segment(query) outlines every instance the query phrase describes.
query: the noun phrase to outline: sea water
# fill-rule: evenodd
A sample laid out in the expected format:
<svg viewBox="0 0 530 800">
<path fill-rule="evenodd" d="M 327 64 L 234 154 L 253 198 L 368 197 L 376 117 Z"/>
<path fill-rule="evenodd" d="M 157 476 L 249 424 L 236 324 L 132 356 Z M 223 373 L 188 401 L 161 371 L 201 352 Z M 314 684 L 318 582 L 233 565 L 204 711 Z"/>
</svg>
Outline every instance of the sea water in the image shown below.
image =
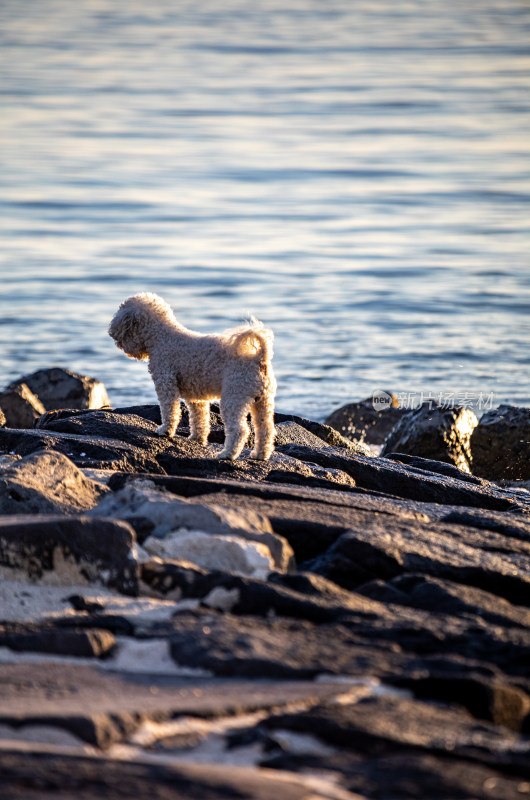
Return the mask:
<svg viewBox="0 0 530 800">
<path fill-rule="evenodd" d="M 4 0 L 0 5 L 0 297 L 0 388 L 24 373 L 58 364 L 103 380 L 113 405 L 156 401 L 145 364 L 126 359 L 105 332 L 120 301 L 139 291 L 154 291 L 168 299 L 181 323 L 205 333 L 237 325 L 249 312 L 274 329 L 279 409 L 321 419 L 339 404 L 364 398 L 379 388 L 392 390 L 408 405 L 430 395 L 482 409 L 503 402 L 530 405 L 530 8 L 526 0 L 291 0 L 162 0 L 117 2 L 110 0 Z"/>
</svg>

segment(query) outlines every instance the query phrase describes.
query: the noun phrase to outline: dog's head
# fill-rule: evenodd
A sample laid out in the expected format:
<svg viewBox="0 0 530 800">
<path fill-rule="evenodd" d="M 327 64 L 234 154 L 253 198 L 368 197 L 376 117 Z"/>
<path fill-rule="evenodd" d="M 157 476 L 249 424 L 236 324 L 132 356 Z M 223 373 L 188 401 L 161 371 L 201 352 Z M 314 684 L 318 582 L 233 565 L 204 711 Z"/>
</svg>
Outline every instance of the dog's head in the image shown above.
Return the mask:
<svg viewBox="0 0 530 800">
<path fill-rule="evenodd" d="M 174 319 L 171 309 L 164 300 L 155 294 L 149 293 L 143 293 L 128 298 L 122 303 L 111 321 L 108 332 L 118 347 L 124 351 L 127 356 L 140 360 L 149 358 L 149 343 L 156 335 L 156 330 L 157 323 Z"/>
</svg>

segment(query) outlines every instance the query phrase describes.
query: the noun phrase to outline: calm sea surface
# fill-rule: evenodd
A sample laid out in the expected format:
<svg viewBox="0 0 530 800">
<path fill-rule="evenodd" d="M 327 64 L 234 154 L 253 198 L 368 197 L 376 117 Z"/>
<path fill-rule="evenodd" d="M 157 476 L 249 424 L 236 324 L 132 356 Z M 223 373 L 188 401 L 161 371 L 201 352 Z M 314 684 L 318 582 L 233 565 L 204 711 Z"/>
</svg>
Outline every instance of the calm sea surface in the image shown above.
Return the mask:
<svg viewBox="0 0 530 800">
<path fill-rule="evenodd" d="M 192 0 L 127 0 L 0 0 L 0 278 L 0 389 L 10 380 L 37 368 L 61 365 L 102 379 L 115 405 L 156 399 L 145 365 L 124 358 L 105 332 L 116 306 L 130 294 L 149 289 L 167 298 L 185 325 L 208 333 L 238 324 L 249 311 L 275 329 L 279 408 L 321 418 L 339 404 L 366 396 L 379 386 L 413 398 L 432 392 L 461 401 L 530 404 L 530 7 L 526 0 L 346 0 Z"/>
</svg>

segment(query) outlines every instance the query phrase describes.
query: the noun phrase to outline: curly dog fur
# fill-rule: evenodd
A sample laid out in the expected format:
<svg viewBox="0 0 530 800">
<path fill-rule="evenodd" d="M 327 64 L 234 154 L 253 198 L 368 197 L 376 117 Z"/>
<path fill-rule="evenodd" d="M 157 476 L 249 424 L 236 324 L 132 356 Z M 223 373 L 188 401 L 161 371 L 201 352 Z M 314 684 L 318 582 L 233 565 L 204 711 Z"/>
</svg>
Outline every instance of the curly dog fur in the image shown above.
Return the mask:
<svg viewBox="0 0 530 800">
<path fill-rule="evenodd" d="M 225 445 L 218 458 L 237 459 L 245 444 L 249 433 L 247 418 L 249 411 L 255 433 L 255 445 L 250 457 L 267 461 L 274 448 L 274 400 L 276 385 L 271 363 L 273 334 L 257 320 L 220 334 L 203 335 L 185 328 L 176 319 L 169 305 L 158 294 L 142 293 L 125 299 L 109 324 L 109 334 L 128 357 L 147 361 L 160 405 L 162 424 L 157 430 L 158 434 L 173 437 L 181 415 L 180 397 L 184 400 L 189 412 L 190 439 L 206 445 L 210 426 L 209 402 L 218 398 L 225 429 Z"/>
</svg>

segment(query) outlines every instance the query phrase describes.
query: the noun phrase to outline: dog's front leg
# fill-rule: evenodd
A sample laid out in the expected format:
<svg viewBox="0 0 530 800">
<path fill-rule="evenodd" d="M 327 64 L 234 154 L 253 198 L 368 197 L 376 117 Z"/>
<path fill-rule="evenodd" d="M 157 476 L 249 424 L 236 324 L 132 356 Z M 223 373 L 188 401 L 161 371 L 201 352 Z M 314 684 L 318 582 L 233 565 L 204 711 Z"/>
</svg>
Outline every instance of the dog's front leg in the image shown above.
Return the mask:
<svg viewBox="0 0 530 800">
<path fill-rule="evenodd" d="M 180 420 L 181 414 L 181 405 L 177 385 L 173 384 L 160 386 L 155 384 L 156 391 L 160 406 L 161 418 L 162 423 L 157 429 L 157 434 L 161 436 L 166 435 L 172 438 Z"/>
</svg>

